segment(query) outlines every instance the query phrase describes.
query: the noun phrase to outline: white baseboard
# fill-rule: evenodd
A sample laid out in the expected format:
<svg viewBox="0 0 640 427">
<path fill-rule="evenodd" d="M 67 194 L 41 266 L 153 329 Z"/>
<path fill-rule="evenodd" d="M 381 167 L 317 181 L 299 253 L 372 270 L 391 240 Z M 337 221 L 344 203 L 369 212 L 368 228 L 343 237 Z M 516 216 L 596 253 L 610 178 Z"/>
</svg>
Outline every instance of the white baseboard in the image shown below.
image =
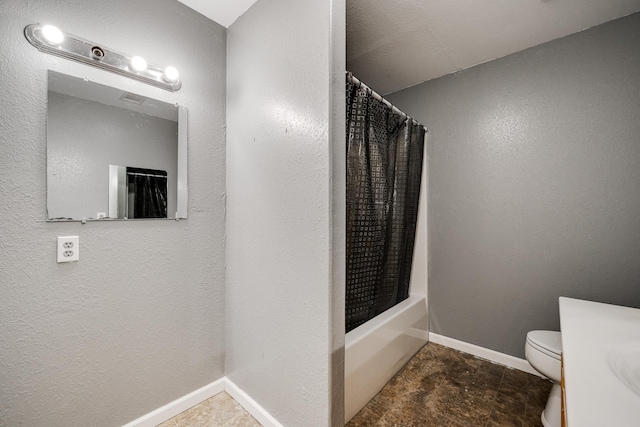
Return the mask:
<svg viewBox="0 0 640 427">
<path fill-rule="evenodd" d="M 122 427 L 154 427 L 186 410 L 219 393 L 225 391 L 260 423 L 265 427 L 284 427 L 281 423 L 245 392 L 225 376 L 216 381 L 175 400 L 127 424 Z M 430 332 L 428 341 L 448 347 L 512 368 L 542 377 L 526 360 L 485 348 L 469 343 Z"/>
<path fill-rule="evenodd" d="M 535 375 L 542 377 L 542 375 L 538 372 L 529 364 L 527 360 L 519 358 L 482 347 L 469 343 L 441 335 L 429 332 L 429 340 L 434 343 L 438 344 L 476 356 L 490 361 L 499 364 Z"/>
<path fill-rule="evenodd" d="M 260 405 L 245 392 L 227 378 L 224 377 L 220 379 L 171 402 L 139 418 L 124 425 L 123 427 L 154 427 L 163 422 L 168 420 L 190 408 L 224 391 L 225 391 L 260 423 L 265 427 L 283 427 L 283 425 L 272 416 Z"/>
<path fill-rule="evenodd" d="M 131 422 L 122 427 L 154 427 L 163 422 L 171 418 L 213 396 L 225 390 L 225 377 L 218 380 L 190 393 L 171 402 Z"/>
<path fill-rule="evenodd" d="M 281 423 L 268 412 L 245 392 L 229 379 L 225 377 L 225 391 L 260 423 L 265 427 L 284 427 Z"/>
</svg>

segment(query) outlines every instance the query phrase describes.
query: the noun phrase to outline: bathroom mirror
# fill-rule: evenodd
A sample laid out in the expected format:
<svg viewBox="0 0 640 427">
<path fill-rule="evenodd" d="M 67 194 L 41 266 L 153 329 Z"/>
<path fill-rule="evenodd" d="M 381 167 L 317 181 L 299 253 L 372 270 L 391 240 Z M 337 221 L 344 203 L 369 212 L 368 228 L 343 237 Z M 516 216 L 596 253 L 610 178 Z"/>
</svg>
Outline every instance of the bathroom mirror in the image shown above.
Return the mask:
<svg viewBox="0 0 640 427">
<path fill-rule="evenodd" d="M 183 219 L 187 217 L 187 112 L 186 108 L 49 70 L 48 77 L 47 149 L 47 221 L 150 219 Z"/>
</svg>

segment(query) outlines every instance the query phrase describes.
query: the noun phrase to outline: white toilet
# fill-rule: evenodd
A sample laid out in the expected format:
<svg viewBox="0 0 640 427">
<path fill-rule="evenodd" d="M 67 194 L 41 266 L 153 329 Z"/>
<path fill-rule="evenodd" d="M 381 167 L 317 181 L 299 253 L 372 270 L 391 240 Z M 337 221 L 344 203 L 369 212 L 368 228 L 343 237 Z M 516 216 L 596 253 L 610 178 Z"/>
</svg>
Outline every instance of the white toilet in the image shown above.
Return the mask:
<svg viewBox="0 0 640 427">
<path fill-rule="evenodd" d="M 525 351 L 526 358 L 533 368 L 554 382 L 544 410 L 541 415 L 541 420 L 544 427 L 561 427 L 561 356 L 562 350 L 561 333 L 554 331 L 537 330 L 528 332 L 526 340 Z"/>
</svg>

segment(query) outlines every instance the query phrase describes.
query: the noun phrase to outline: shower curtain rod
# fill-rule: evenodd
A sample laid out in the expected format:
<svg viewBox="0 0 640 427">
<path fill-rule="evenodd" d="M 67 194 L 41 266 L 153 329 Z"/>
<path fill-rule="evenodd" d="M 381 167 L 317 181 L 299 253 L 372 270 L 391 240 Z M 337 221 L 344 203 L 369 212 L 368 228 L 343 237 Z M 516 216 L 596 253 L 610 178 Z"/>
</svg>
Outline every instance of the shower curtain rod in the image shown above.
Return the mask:
<svg viewBox="0 0 640 427">
<path fill-rule="evenodd" d="M 416 123 L 424 128 L 425 132 L 428 132 L 428 128 L 395 106 L 385 99 L 375 91 L 371 88 L 355 77 L 351 72 L 347 72 L 347 78 L 351 79 L 352 83 L 361 87 L 363 87 L 370 91 L 371 95 L 377 100 L 381 102 L 388 107 L 394 112 L 402 115 Z"/>
<path fill-rule="evenodd" d="M 167 175 L 157 174 L 142 173 L 134 172 L 127 172 L 126 175 L 143 176 L 158 177 L 163 178 L 167 178 Z"/>
</svg>

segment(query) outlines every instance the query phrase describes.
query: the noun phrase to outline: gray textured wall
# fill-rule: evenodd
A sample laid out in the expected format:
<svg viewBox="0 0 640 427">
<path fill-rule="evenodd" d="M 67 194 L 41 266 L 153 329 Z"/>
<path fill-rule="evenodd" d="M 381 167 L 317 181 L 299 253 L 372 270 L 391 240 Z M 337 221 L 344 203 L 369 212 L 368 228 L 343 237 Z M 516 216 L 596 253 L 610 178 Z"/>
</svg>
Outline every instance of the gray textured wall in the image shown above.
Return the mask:
<svg viewBox="0 0 640 427">
<path fill-rule="evenodd" d="M 0 397 L 0 425 L 57 426 L 83 425 L 100 426 L 120 425 L 224 376 L 224 313 L 225 70 L 226 30 L 173 0 L 115 0 L 107 3 L 95 0 L 1 1 L 2 15 L 0 61 L 0 247 Z M 82 77 L 171 103 L 178 103 L 189 108 L 189 219 L 185 221 L 149 221 L 106 223 L 46 223 L 46 131 L 47 69 Z M 36 51 L 24 38 L 23 29 L 29 23 L 52 23 L 71 33 L 127 53 L 144 55 L 149 62 L 176 65 L 184 81 L 182 89 L 174 94 L 129 79 Z M 58 264 L 54 261 L 57 235 L 80 235 L 81 260 L 77 263 Z"/>
<path fill-rule="evenodd" d="M 338 353 L 333 363 L 340 366 L 340 337 L 333 335 L 332 300 L 332 162 L 334 144 L 342 151 L 345 143 L 331 140 L 333 107 L 332 101 L 339 105 L 345 102 L 334 97 L 336 84 L 344 85 L 344 62 L 335 70 L 332 43 L 344 50 L 344 20 L 332 22 L 333 8 L 344 7 L 343 0 L 260 0 L 228 29 L 227 179 L 228 197 L 227 228 L 227 340 L 226 375 L 286 426 L 329 426 L 332 419 L 340 419 L 341 411 L 333 412 L 331 399 L 341 394 L 332 392 L 332 349 Z M 340 130 L 332 134 L 340 139 Z M 344 106 L 335 114 L 345 113 Z"/>
<path fill-rule="evenodd" d="M 332 351 L 330 368 L 331 392 L 330 402 L 331 414 L 331 426 L 341 426 L 344 422 L 344 385 L 345 333 L 346 239 L 346 169 L 346 115 L 345 92 L 346 57 L 346 0 L 331 0 L 331 55 L 329 65 L 331 76 L 331 119 L 329 124 L 330 134 L 329 146 L 331 158 L 331 247 L 332 255 L 330 264 L 332 277 L 330 288 Z"/>
<path fill-rule="evenodd" d="M 173 121 L 53 92 L 48 92 L 47 135 L 47 198 L 48 218 L 70 217 L 75 219 L 88 218 L 97 218 L 97 212 L 109 213 L 109 165 L 116 165 L 161 170 L 167 171 L 167 210 L 169 217 L 175 217 L 177 172 L 178 124 Z"/>
<path fill-rule="evenodd" d="M 479 66 L 389 95 L 388 99 L 429 127 L 428 147 L 430 280 L 429 285 L 431 331 L 523 358 L 525 335 L 531 329 L 559 329 L 558 296 L 566 296 L 640 307 L 640 13 Z"/>
</svg>

